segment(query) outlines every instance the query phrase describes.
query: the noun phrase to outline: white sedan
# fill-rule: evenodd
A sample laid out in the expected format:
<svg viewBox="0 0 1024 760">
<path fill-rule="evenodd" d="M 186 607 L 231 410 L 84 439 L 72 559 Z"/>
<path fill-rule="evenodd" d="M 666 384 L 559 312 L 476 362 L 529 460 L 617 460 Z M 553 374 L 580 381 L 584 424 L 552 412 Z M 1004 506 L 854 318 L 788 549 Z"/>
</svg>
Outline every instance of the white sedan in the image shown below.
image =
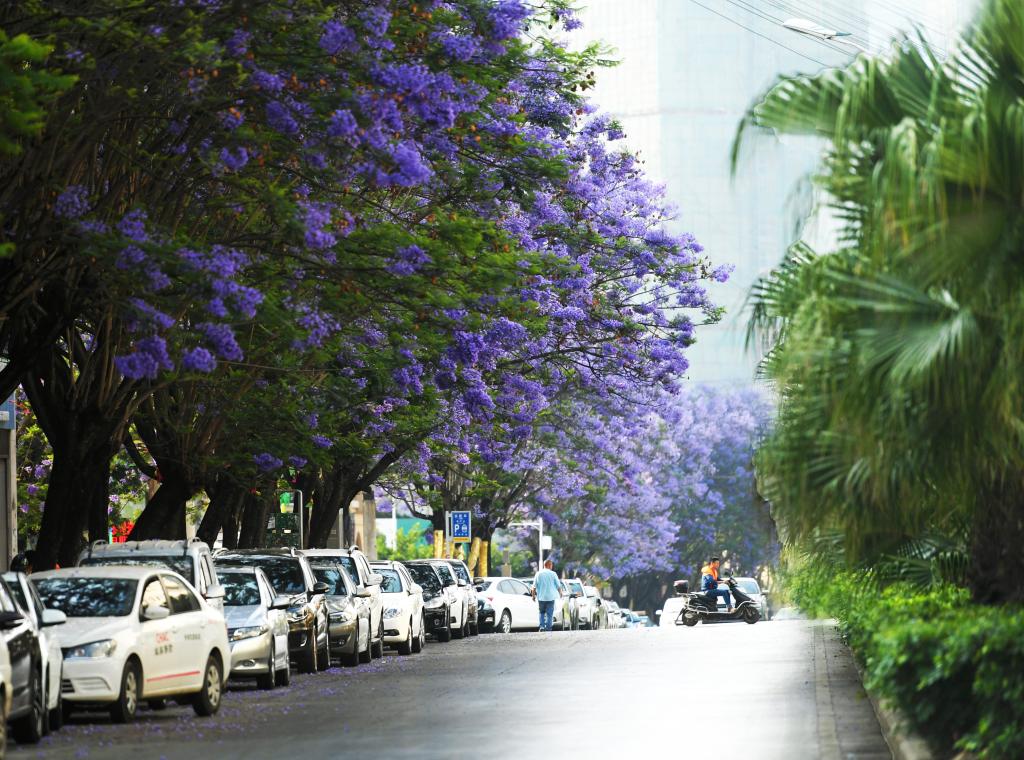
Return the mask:
<svg viewBox="0 0 1024 760">
<path fill-rule="evenodd" d="M 536 630 L 539 626 L 539 607 L 528 586 L 517 578 L 489 577 L 478 580 L 477 587 L 478 591 L 494 609 L 495 630 L 502 633 L 508 633 L 516 629 Z"/>
<path fill-rule="evenodd" d="M 46 607 L 64 611 L 68 621 L 56 631 L 64 654 L 64 682 L 63 697 L 66 713 L 74 703 L 106 704 L 115 723 L 133 720 L 140 701 L 189 695 L 196 714 L 211 715 L 218 711 L 231 659 L 224 616 L 202 599 L 181 575 L 161 567 L 95 566 L 46 571 L 30 576 Z"/>
<path fill-rule="evenodd" d="M 397 646 L 398 652 L 403 655 L 420 652 L 424 644 L 426 634 L 423 607 L 423 589 L 417 585 L 401 563 L 389 561 L 377 561 L 371 563 L 371 569 L 382 576 L 381 592 L 383 596 L 384 640 L 386 644 Z"/>
</svg>

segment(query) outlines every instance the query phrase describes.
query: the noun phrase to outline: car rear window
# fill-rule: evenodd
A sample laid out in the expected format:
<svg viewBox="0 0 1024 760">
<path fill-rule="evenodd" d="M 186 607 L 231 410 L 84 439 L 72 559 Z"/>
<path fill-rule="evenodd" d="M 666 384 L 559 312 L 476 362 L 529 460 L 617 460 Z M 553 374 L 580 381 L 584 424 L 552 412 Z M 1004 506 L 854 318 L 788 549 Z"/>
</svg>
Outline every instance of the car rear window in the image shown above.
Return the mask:
<svg viewBox="0 0 1024 760">
<path fill-rule="evenodd" d="M 329 560 L 311 560 L 310 564 L 317 582 L 325 583 L 330 586 L 329 595 L 340 596 L 347 596 L 351 593 L 346 583 L 345 572 L 341 563 L 333 559 Z"/>
<path fill-rule="evenodd" d="M 231 564 L 262 568 L 268 577 L 276 594 L 296 594 L 306 592 L 306 582 L 298 558 L 283 557 L 236 555 L 224 555 L 218 557 L 218 562 L 222 561 L 226 564 Z"/>
<path fill-rule="evenodd" d="M 254 606 L 262 603 L 256 577 L 254 573 L 238 572 L 233 573 L 221 571 L 218 575 L 225 592 L 224 601 L 224 606 Z"/>
<path fill-rule="evenodd" d="M 51 577 L 33 581 L 46 607 L 62 611 L 69 617 L 115 617 L 126 616 L 132 613 L 138 584 L 137 579 L 101 578 L 81 578 Z"/>
<path fill-rule="evenodd" d="M 381 593 L 402 593 L 402 583 L 400 578 L 398 572 L 392 569 L 384 568 L 376 568 L 376 570 L 383 578 L 383 582 L 381 585 Z"/>
</svg>

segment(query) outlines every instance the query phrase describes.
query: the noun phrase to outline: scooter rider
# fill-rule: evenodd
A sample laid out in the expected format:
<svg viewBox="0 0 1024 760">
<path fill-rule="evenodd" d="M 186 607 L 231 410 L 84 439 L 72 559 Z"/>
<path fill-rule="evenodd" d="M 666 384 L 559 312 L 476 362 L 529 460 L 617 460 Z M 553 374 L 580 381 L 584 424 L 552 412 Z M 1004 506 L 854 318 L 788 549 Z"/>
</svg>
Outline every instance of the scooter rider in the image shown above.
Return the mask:
<svg viewBox="0 0 1024 760">
<path fill-rule="evenodd" d="M 725 600 L 727 607 L 727 612 L 733 612 L 731 596 L 728 588 L 719 588 L 719 572 L 720 561 L 718 557 L 712 557 L 708 563 L 701 569 L 701 587 L 703 592 L 709 596 L 720 596 Z"/>
</svg>

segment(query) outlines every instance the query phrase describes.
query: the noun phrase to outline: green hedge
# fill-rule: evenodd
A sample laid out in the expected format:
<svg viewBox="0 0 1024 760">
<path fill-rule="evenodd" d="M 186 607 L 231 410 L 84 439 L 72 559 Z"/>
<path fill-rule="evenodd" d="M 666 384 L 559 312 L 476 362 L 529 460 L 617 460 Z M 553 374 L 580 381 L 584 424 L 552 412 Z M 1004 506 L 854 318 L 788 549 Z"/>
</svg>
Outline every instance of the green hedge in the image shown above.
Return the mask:
<svg viewBox="0 0 1024 760">
<path fill-rule="evenodd" d="M 1024 758 L 1024 610 L 1017 607 L 988 607 L 971 604 L 967 591 L 952 586 L 926 591 L 896 584 L 881 590 L 866 575 L 820 567 L 791 573 L 788 580 L 791 597 L 811 615 L 836 617 L 847 640 L 864 668 L 868 687 L 899 707 L 914 729 L 940 750 L 967 749 L 984 758 Z"/>
</svg>

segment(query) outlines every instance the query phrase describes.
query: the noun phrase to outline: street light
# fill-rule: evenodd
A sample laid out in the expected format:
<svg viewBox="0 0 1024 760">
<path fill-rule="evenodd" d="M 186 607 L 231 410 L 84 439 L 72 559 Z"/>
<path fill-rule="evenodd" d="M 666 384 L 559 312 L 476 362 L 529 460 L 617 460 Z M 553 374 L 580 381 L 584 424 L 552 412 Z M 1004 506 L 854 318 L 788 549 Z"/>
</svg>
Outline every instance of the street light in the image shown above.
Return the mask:
<svg viewBox="0 0 1024 760">
<path fill-rule="evenodd" d="M 825 41 L 831 41 L 849 45 L 865 53 L 870 53 L 868 49 L 851 40 L 847 40 L 842 38 L 850 36 L 850 32 L 837 31 L 823 26 L 803 18 L 790 18 L 781 23 L 784 27 L 800 34 Z"/>
<path fill-rule="evenodd" d="M 539 519 L 538 520 L 514 522 L 510 523 L 508 527 L 524 527 L 537 528 L 539 532 L 538 549 L 538 573 L 543 567 L 543 553 L 545 548 L 543 520 Z M 550 539 L 547 547 L 550 548 Z"/>
</svg>

